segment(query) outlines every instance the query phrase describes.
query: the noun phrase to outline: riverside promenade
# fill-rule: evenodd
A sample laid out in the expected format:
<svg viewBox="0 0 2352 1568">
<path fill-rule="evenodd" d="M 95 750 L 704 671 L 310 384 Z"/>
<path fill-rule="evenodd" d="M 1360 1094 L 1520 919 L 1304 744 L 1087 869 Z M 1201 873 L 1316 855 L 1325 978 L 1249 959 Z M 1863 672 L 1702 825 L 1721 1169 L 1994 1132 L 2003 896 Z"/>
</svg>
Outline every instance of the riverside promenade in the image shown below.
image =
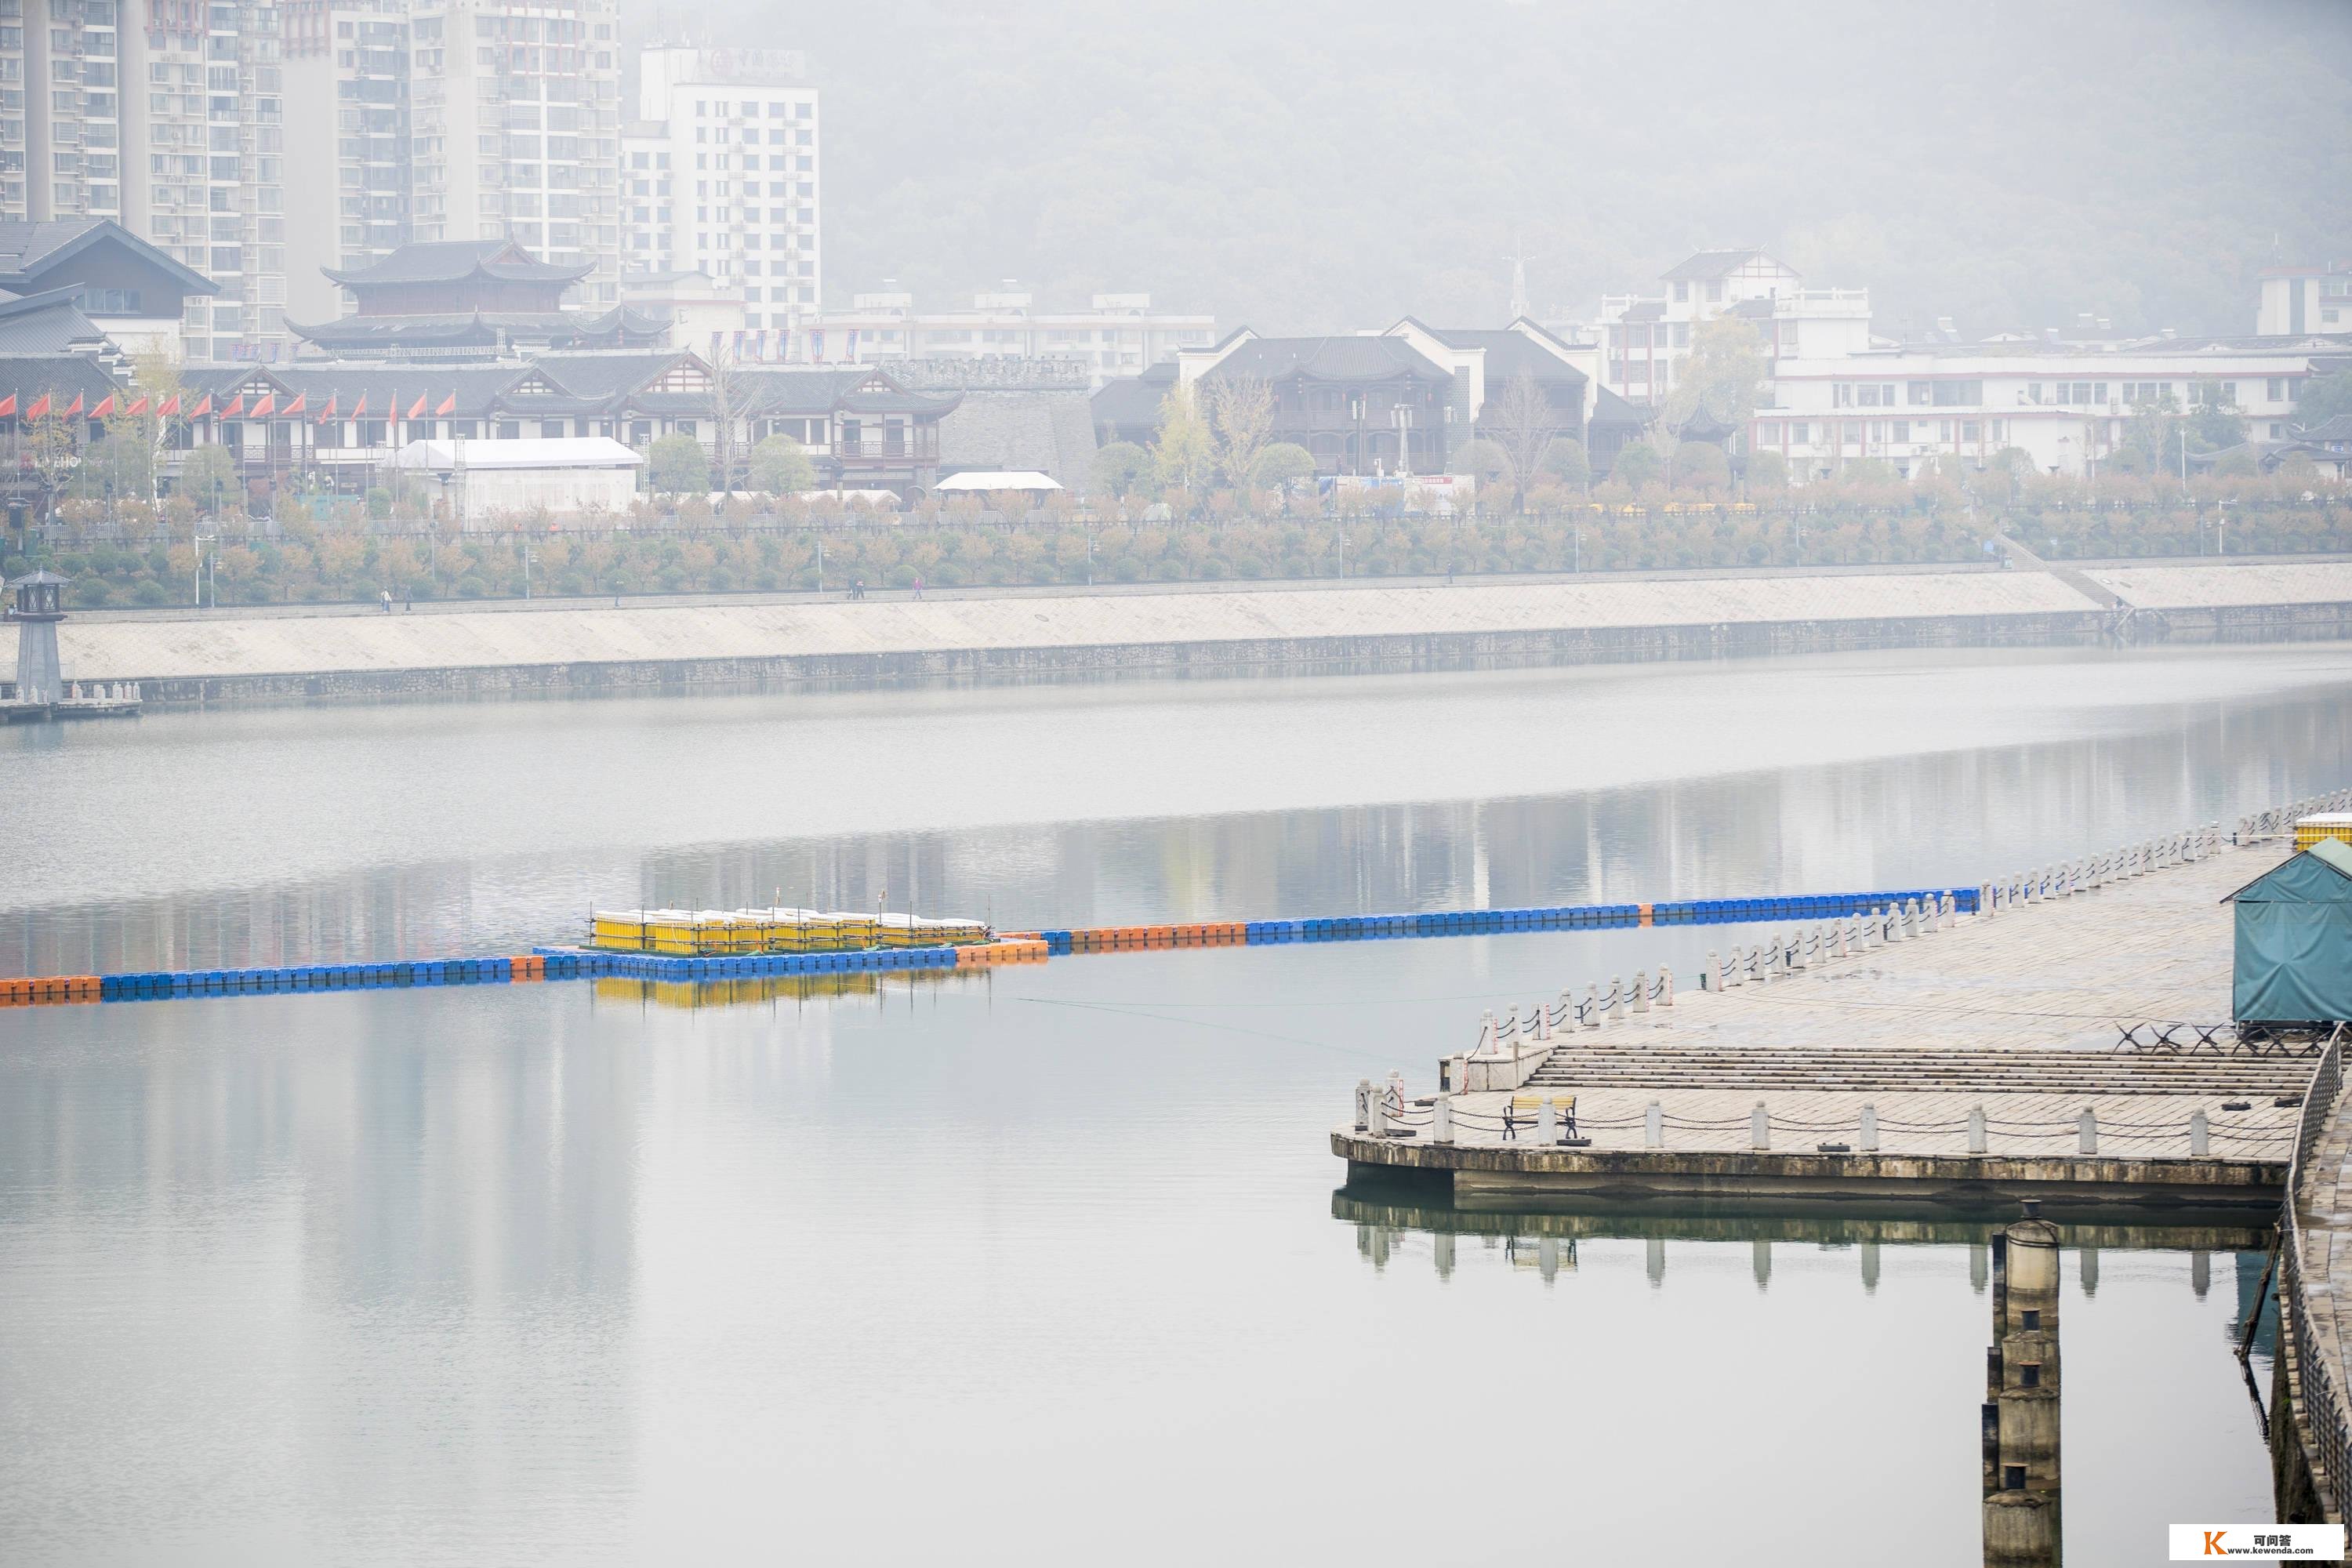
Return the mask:
<svg viewBox="0 0 2352 1568">
<path fill-rule="evenodd" d="M 1492 579 L 1460 585 L 1351 584 L 1207 592 L 1075 591 L 819 601 L 455 609 L 410 614 L 254 612 L 73 616 L 59 628 L 66 677 L 81 682 L 137 680 L 151 705 L 263 700 L 784 688 L 803 681 L 1102 672 L 1414 667 L 1488 662 L 1591 662 L 1919 646 L 2042 645 L 2120 635 L 2246 638 L 2352 636 L 2352 562 L 2272 563 L 2041 570 L 1960 569 L 1611 575 L 1534 582 Z"/>
<path fill-rule="evenodd" d="M 1849 920 L 1771 939 L 1772 963 L 1734 952 L 1698 989 L 1667 976 L 1577 988 L 1480 1027 L 1477 1047 L 1439 1067 L 1460 1092 L 1389 1098 L 1400 1113 L 1334 1131 L 1331 1150 L 1349 1163 L 1349 1182 L 1404 1177 L 1439 1204 L 1685 1194 L 1752 1201 L 1875 1199 L 1918 1204 L 1975 1203 L 2036 1195 L 2054 1208 L 2142 1204 L 2175 1209 L 2276 1209 L 2318 1047 L 2249 1047 L 2230 1031 L 2232 910 L 2221 900 L 2285 858 L 2286 842 L 2269 835 L 2242 848 L 2209 828 L 2150 857 L 2137 847 L 2063 877 L 2063 896 L 1995 900 L 1996 912 L 1884 923 Z M 1580 1144 L 1563 1143 L 1570 1095 Z M 1611 993 L 1640 998 L 1643 1010 L 1608 1004 Z"/>
</svg>

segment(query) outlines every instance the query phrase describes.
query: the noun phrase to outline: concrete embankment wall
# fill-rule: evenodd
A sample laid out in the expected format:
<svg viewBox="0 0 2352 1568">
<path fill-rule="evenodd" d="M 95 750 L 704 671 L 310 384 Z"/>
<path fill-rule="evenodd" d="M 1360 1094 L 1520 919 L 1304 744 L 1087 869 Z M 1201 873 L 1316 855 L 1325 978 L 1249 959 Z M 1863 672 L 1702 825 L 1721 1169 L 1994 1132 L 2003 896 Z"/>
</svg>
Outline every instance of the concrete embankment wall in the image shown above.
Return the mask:
<svg viewBox="0 0 2352 1568">
<path fill-rule="evenodd" d="M 498 694 L 784 685 L 809 680 L 1040 673 L 1624 660 L 1913 646 L 1959 646 L 2092 640 L 2116 613 L 2048 573 L 1980 571 L 1611 580 L 1465 585 L 1147 594 L 442 613 L 68 621 L 59 631 L 68 679 L 140 681 L 149 701 L 191 702 L 292 697 Z M 2172 626 L 2204 616 L 2203 636 L 2336 636 L 2352 633 L 2352 563 L 2238 568 L 2162 568 L 2114 574 L 2126 603 L 2161 603 Z"/>
</svg>

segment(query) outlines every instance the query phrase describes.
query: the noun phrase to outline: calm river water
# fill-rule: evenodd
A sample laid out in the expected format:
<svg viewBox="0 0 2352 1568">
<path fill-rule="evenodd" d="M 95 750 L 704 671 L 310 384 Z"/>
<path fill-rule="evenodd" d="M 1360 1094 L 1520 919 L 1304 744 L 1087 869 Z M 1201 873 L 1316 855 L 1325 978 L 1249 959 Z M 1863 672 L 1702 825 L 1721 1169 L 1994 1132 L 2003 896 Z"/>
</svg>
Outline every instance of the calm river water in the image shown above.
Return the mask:
<svg viewBox="0 0 2352 1568">
<path fill-rule="evenodd" d="M 1715 935 L 1656 930 L 1138 954 L 845 990 L 722 995 L 605 983 L 223 999 L 0 1013 L 0 1562 L 16 1563 L 1008 1562 L 1683 1560 L 1669 1529 L 1712 1531 L 1709 1556 L 1768 1563 L 1979 1562 L 1978 1423 L 1990 1307 L 1966 1225 L 1431 1215 L 1347 1192 L 1326 1142 L 1357 1078 L 1401 1066 L 1419 1082 L 1488 1007 L 1696 953 Z M 1721 665 L 151 716 L 130 725 L 0 731 L 0 973 L 516 951 L 573 935 L 591 904 L 806 902 L 986 914 L 1011 927 L 1685 897 L 1966 880 L 2352 782 L 2352 648 L 2295 647 L 2144 653 L 1908 653 Z M 2063 1309 L 2066 1558 L 2076 1565 L 2160 1559 L 2164 1522 L 2270 1518 L 2265 1452 L 2231 1342 L 2261 1258 L 2252 1235 L 2147 1234 L 2069 1256 Z"/>
</svg>

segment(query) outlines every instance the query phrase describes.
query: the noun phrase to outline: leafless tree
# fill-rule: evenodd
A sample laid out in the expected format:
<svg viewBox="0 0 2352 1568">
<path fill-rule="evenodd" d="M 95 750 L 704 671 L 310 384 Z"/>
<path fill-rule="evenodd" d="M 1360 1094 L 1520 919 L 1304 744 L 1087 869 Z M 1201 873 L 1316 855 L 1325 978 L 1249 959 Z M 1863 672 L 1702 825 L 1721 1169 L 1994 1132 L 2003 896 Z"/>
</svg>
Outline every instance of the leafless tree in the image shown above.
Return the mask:
<svg viewBox="0 0 2352 1568">
<path fill-rule="evenodd" d="M 1220 377 L 1209 384 L 1208 410 L 1217 461 L 1234 489 L 1247 490 L 1254 483 L 1257 462 L 1270 440 L 1275 401 L 1272 385 L 1261 377 Z"/>
<path fill-rule="evenodd" d="M 1530 373 L 1523 370 L 1507 384 L 1495 401 L 1488 425 L 1510 462 L 1515 488 L 1520 505 L 1538 475 L 1547 447 L 1560 431 L 1559 416 L 1549 395 Z"/>
<path fill-rule="evenodd" d="M 741 416 L 745 388 L 739 373 L 739 363 L 733 351 L 719 345 L 709 355 L 708 367 L 714 430 L 710 457 L 721 489 L 731 493 L 747 483 L 742 471 L 746 464 L 737 438 L 737 422 Z"/>
</svg>

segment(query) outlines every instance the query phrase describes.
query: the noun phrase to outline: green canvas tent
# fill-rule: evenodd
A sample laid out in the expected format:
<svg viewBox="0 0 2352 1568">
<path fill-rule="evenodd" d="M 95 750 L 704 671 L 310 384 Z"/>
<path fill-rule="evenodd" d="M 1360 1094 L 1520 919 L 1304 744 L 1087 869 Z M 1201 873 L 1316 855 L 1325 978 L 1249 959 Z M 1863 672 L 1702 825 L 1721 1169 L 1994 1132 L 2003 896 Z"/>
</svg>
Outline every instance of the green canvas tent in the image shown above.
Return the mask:
<svg viewBox="0 0 2352 1568">
<path fill-rule="evenodd" d="M 2236 906 L 2232 1016 L 2236 1021 L 2272 1023 L 2352 1020 L 2352 845 L 2327 838 L 2298 853 L 2229 897 Z"/>
</svg>

